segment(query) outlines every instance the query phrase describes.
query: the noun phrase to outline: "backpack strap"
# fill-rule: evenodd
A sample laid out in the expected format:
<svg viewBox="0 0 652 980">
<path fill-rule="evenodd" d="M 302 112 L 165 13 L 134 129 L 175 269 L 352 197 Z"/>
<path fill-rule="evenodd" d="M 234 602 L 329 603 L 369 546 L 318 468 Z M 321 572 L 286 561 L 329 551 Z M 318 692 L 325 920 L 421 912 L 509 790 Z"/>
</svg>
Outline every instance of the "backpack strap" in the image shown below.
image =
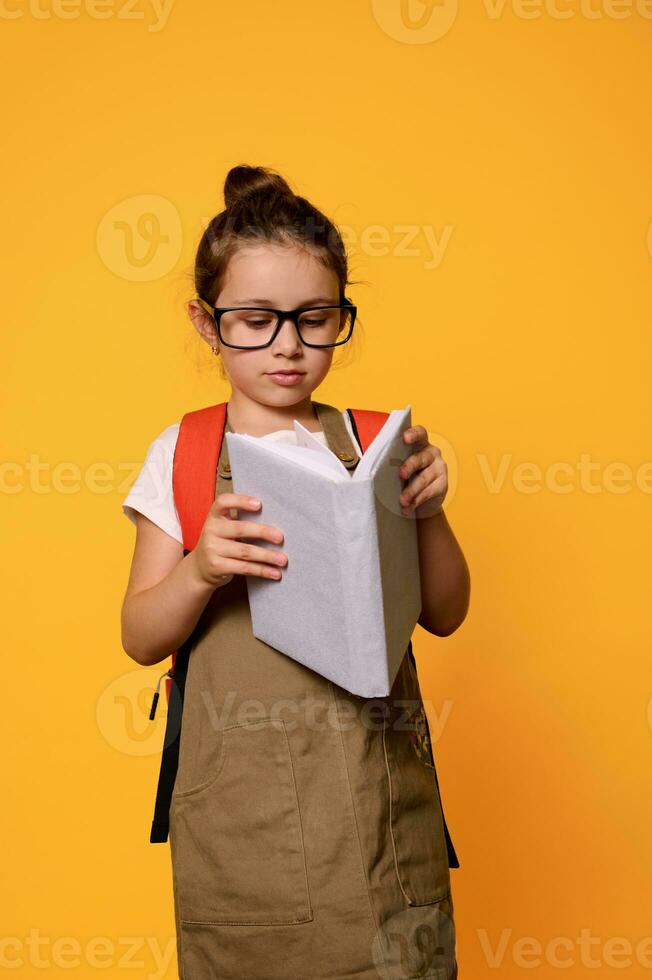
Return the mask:
<svg viewBox="0 0 652 980">
<path fill-rule="evenodd" d="M 364 454 L 373 439 L 385 422 L 388 417 L 389 413 L 374 410 L 356 409 L 348 408 L 346 410 L 355 436 Z"/>
<path fill-rule="evenodd" d="M 216 472 L 225 424 L 227 402 L 218 404 L 187 413 L 182 418 L 175 448 L 173 464 L 173 494 L 182 532 L 184 551 L 189 552 L 195 548 L 208 513 L 214 501 Z"/>
<path fill-rule="evenodd" d="M 206 518 L 215 498 L 216 472 L 226 420 L 226 401 L 218 404 L 187 413 L 182 417 L 173 458 L 173 486 L 174 500 L 182 531 L 184 557 L 195 548 Z M 187 670 L 193 638 L 192 632 L 178 650 L 172 653 L 172 665 L 166 676 L 166 690 L 168 705 L 165 735 L 149 843 L 165 843 L 169 833 L 169 810 L 178 767 L 181 725 Z M 153 718 L 155 707 L 154 702 L 149 718 Z"/>
<path fill-rule="evenodd" d="M 425 721 L 430 747 L 430 752 L 435 781 L 437 786 L 440 802 L 449 867 L 459 869 L 460 865 L 447 824 L 445 817 L 434 756 L 434 752 L 428 719 L 426 714 Z M 411 638 L 408 645 L 408 652 L 415 674 L 417 674 L 417 667 L 412 645 Z"/>
</svg>

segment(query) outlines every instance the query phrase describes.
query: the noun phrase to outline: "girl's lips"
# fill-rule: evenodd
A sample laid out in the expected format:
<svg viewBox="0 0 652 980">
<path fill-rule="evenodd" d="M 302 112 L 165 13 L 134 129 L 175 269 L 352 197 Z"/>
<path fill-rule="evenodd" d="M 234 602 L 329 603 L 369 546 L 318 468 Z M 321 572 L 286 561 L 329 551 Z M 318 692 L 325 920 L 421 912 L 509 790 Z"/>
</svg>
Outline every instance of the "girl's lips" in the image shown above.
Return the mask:
<svg viewBox="0 0 652 980">
<path fill-rule="evenodd" d="M 289 385 L 298 383 L 306 372 L 301 372 L 283 373 L 279 372 L 277 373 L 270 373 L 267 375 L 281 385 Z"/>
</svg>

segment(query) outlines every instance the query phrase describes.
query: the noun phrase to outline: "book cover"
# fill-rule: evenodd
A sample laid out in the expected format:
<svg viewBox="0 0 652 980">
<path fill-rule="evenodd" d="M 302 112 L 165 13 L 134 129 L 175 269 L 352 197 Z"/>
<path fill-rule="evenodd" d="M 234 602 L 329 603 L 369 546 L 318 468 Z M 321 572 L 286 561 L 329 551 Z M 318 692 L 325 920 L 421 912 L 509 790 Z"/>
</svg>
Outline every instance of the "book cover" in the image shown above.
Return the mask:
<svg viewBox="0 0 652 980">
<path fill-rule="evenodd" d="M 279 527 L 285 535 L 282 549 L 289 557 L 281 581 L 246 576 L 254 636 L 352 692 L 365 697 L 388 696 L 421 610 L 416 518 L 402 515 L 398 498 L 403 484 L 397 470 L 412 450 L 402 439 L 402 433 L 410 424 L 410 406 L 392 412 L 351 475 L 333 453 L 295 420 L 298 445 L 272 442 L 242 434 L 226 433 L 234 492 L 255 495 L 263 502 L 260 511 L 246 519 Z M 259 539 L 250 539 L 261 547 L 278 547 Z"/>
</svg>

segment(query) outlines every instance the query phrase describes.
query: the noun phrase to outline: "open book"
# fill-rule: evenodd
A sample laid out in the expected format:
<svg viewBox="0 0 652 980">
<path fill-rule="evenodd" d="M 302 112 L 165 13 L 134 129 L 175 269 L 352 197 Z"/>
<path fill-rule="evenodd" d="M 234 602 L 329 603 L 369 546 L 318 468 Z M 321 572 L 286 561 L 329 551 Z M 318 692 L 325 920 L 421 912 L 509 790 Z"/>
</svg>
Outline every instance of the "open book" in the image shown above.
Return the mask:
<svg viewBox="0 0 652 980">
<path fill-rule="evenodd" d="M 246 511 L 245 519 L 278 527 L 285 535 L 279 546 L 261 539 L 247 539 L 261 546 L 281 550 L 289 556 L 279 581 L 246 575 L 254 636 L 353 693 L 366 697 L 388 696 L 421 611 L 421 603 L 416 518 L 402 514 L 398 496 L 405 485 L 397 470 L 413 449 L 401 437 L 411 422 L 411 406 L 392 411 L 351 475 L 334 453 L 295 419 L 296 445 L 257 438 L 247 434 L 225 433 L 235 493 L 257 496 L 263 503 L 258 513 Z"/>
</svg>

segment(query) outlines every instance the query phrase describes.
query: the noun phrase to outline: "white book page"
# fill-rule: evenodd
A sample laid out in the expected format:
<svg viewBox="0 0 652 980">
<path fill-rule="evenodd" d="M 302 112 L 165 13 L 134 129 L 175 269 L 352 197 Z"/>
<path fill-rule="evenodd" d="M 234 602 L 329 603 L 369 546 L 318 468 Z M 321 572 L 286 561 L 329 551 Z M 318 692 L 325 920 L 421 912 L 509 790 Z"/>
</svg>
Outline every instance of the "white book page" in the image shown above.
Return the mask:
<svg viewBox="0 0 652 980">
<path fill-rule="evenodd" d="M 334 453 L 327 449 L 325 454 L 315 452 L 313 448 L 282 442 L 267 441 L 248 434 L 227 432 L 227 443 L 229 447 L 232 440 L 244 440 L 248 443 L 255 445 L 260 451 L 285 458 L 313 472 L 318 473 L 332 481 L 337 482 L 350 480 L 349 473 Z M 319 449 L 325 448 L 318 441 L 314 440 Z"/>
<path fill-rule="evenodd" d="M 281 441 L 276 442 L 262 439 L 249 434 L 227 433 L 229 439 L 244 440 L 258 447 L 261 451 L 280 456 L 328 479 L 335 482 L 361 481 L 374 476 L 388 452 L 389 447 L 409 423 L 412 407 L 408 404 L 405 408 L 392 410 L 387 419 L 362 456 L 352 475 L 333 451 L 297 420 L 293 420 L 297 441 L 296 445 Z"/>
<path fill-rule="evenodd" d="M 298 421 L 294 419 L 294 427 L 297 437 L 297 442 L 300 446 L 313 449 L 318 452 L 331 463 L 337 463 L 339 470 L 345 478 L 355 480 L 363 480 L 374 475 L 380 466 L 381 460 L 386 454 L 386 449 L 402 431 L 410 425 L 411 409 L 409 403 L 405 408 L 392 410 L 385 422 L 363 454 L 354 472 L 351 475 L 341 462 L 328 446 L 322 443 Z"/>
<path fill-rule="evenodd" d="M 346 479 L 350 479 L 350 474 L 344 465 L 328 446 L 318 440 L 312 432 L 295 419 L 293 423 L 296 435 L 298 445 L 302 447 L 312 449 L 320 453 L 323 457 L 328 459 L 330 466 L 336 464 L 338 470 Z"/>
</svg>

